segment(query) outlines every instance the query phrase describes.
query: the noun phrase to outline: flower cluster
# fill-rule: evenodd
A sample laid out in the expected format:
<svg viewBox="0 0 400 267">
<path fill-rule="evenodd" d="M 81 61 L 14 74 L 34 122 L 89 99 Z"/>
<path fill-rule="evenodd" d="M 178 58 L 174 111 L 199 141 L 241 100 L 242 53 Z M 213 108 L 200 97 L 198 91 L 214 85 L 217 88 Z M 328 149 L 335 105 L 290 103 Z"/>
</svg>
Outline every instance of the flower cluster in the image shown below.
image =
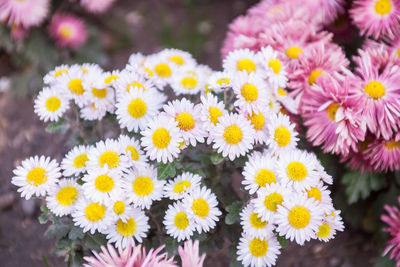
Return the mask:
<svg viewBox="0 0 400 267">
<path fill-rule="evenodd" d="M 276 50 L 278 58 L 285 63 L 288 80 L 286 89 L 289 95 L 294 98 L 294 105 L 282 104 L 293 113 L 299 115 L 307 128 L 306 137 L 313 145 L 322 147 L 323 151 L 340 155 L 343 162 L 347 162 L 351 168 L 372 171 L 393 171 L 400 168 L 400 135 L 398 134 L 400 117 L 399 56 L 400 39 L 398 18 L 399 2 L 387 0 L 371 1 L 355 1 L 354 7 L 351 11 L 355 24 L 361 28 L 362 32 L 385 41 L 367 40 L 353 60 L 355 66 L 353 72 L 349 70 L 349 63 L 342 49 L 332 41 L 332 34 L 321 30 L 322 23 L 330 22 L 342 10 L 340 1 L 294 1 L 303 4 L 298 5 L 283 0 L 279 1 L 263 1 L 249 10 L 247 15 L 237 18 L 231 25 L 222 52 L 226 54 L 235 49 L 249 49 L 256 52 L 269 45 Z M 314 16 L 313 5 L 321 7 L 320 16 Z"/>
<path fill-rule="evenodd" d="M 385 255 L 390 252 L 390 258 L 396 260 L 396 267 L 400 266 L 400 244 L 399 240 L 400 226 L 400 212 L 398 207 L 386 205 L 384 207 L 388 214 L 382 215 L 380 219 L 388 225 L 388 227 L 383 229 L 383 231 L 388 232 L 390 240 L 387 242 L 386 247 L 382 254 Z M 400 198 L 397 199 L 400 205 Z"/>
</svg>

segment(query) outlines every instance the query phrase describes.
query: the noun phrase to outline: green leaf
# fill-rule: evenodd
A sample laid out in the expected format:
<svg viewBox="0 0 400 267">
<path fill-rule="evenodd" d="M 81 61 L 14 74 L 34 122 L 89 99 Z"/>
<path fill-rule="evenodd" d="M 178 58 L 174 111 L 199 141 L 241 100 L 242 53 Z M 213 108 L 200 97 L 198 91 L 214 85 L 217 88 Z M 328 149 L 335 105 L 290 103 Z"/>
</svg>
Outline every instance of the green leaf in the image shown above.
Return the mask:
<svg viewBox="0 0 400 267">
<path fill-rule="evenodd" d="M 51 216 L 51 212 L 50 214 L 49 210 L 46 205 L 42 205 L 40 209 L 41 209 L 42 213 L 39 217 L 38 219 L 40 224 L 46 224 L 50 218 Z"/>
<path fill-rule="evenodd" d="M 62 118 L 57 121 L 58 122 L 51 123 L 46 127 L 46 131 L 50 133 L 54 133 L 58 132 L 62 133 L 66 133 L 69 128 L 69 124 L 66 119 Z"/>
<path fill-rule="evenodd" d="M 279 236 L 278 234 L 277 239 L 282 248 L 285 248 L 288 244 L 289 242 L 285 237 L 281 236 Z"/>
<path fill-rule="evenodd" d="M 60 223 L 56 223 L 49 226 L 45 233 L 45 236 L 51 238 L 55 237 L 56 239 L 60 239 L 68 234 L 68 233 L 70 229 L 70 225 Z"/>
<path fill-rule="evenodd" d="M 218 165 L 224 161 L 225 159 L 222 155 L 222 154 L 215 152 L 211 154 L 210 159 L 212 163 L 212 164 L 217 165 Z"/>
<path fill-rule="evenodd" d="M 85 234 L 80 227 L 74 226 L 73 226 L 68 235 L 69 238 L 73 240 L 80 239 L 84 238 Z"/>
<path fill-rule="evenodd" d="M 375 264 L 375 267 L 395 267 L 396 265 L 396 261 L 394 259 L 390 259 L 388 255 L 383 256 L 379 257 L 378 257 Z"/>
<path fill-rule="evenodd" d="M 386 178 L 382 174 L 372 173 L 367 172 L 361 173 L 358 171 L 352 171 L 347 173 L 343 177 L 342 181 L 346 186 L 346 194 L 348 198 L 348 203 L 352 204 L 356 202 L 361 199 L 365 199 L 369 196 L 372 191 L 377 191 L 385 186 Z"/>
<path fill-rule="evenodd" d="M 166 252 L 170 255 L 175 255 L 177 251 L 179 245 L 176 239 L 169 237 L 167 239 L 166 237 L 164 244 L 165 244 L 165 248 Z"/>
<path fill-rule="evenodd" d="M 228 213 L 225 217 L 225 223 L 229 225 L 230 225 L 234 224 L 240 220 L 239 216 L 243 203 L 242 201 L 235 201 L 230 205 L 225 208 Z"/>
<path fill-rule="evenodd" d="M 163 164 L 165 163 L 159 163 L 157 164 L 158 174 L 158 179 L 163 180 L 169 177 L 172 177 L 176 175 L 176 162 L 171 162 L 173 163 L 169 163 Z"/>
</svg>

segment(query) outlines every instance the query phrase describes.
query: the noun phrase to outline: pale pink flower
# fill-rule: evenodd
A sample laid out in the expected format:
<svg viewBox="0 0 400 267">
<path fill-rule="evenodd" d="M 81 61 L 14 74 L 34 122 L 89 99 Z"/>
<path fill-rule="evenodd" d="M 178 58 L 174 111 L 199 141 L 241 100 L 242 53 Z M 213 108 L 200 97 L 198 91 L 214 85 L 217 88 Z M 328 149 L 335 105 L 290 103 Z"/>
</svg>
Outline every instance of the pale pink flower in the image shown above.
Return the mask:
<svg viewBox="0 0 400 267">
<path fill-rule="evenodd" d="M 393 171 L 400 169 L 400 141 L 393 138 L 389 140 L 379 139 L 374 140 L 368 147 L 368 148 L 365 152 L 366 159 L 370 160 L 373 166 L 375 171 L 380 172 L 384 171 L 387 172 L 388 170 Z"/>
<path fill-rule="evenodd" d="M 178 249 L 179 254 L 182 262 L 182 267 L 202 267 L 206 256 L 204 253 L 200 256 L 199 253 L 199 241 L 197 240 L 193 242 L 192 240 L 189 240 L 185 242 L 183 248 L 181 245 Z"/>
<path fill-rule="evenodd" d="M 382 215 L 380 219 L 388 225 L 388 227 L 382 230 L 389 234 L 390 239 L 386 242 L 386 247 L 382 254 L 384 256 L 390 252 L 390 258 L 396 260 L 396 267 L 400 267 L 400 212 L 398 208 L 394 206 L 385 205 L 384 207 L 388 214 L 389 215 Z M 400 205 L 400 198 L 399 196 L 398 201 Z"/>
<path fill-rule="evenodd" d="M 41 24 L 47 15 L 49 10 L 49 0 L 26 0 L 22 1 L 8 0 L 0 0 L 0 21 L 6 22 L 9 25 L 13 25 L 22 26 L 25 28 L 27 28 Z"/>
<path fill-rule="evenodd" d="M 73 49 L 76 49 L 83 45 L 86 41 L 88 36 L 87 29 L 85 23 L 79 18 L 73 15 L 64 13 L 56 13 L 52 18 L 48 29 L 50 34 L 56 41 L 57 45 L 64 47 L 69 47 Z"/>
<path fill-rule="evenodd" d="M 116 1 L 114 0 L 81 0 L 80 2 L 83 7 L 88 11 L 94 13 L 102 13 L 109 9 L 111 5 Z"/>
</svg>

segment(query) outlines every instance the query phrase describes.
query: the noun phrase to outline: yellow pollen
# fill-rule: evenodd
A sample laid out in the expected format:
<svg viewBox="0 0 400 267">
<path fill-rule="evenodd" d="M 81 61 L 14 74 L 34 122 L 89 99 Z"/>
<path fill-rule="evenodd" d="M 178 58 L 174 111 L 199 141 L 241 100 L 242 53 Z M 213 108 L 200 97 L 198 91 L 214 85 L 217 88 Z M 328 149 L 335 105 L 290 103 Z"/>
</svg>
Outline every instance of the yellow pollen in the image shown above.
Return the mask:
<svg viewBox="0 0 400 267">
<path fill-rule="evenodd" d="M 329 105 L 326 110 L 327 113 L 329 118 L 333 121 L 335 121 L 335 119 L 336 113 L 340 106 L 338 103 L 333 103 Z"/>
<path fill-rule="evenodd" d="M 241 94 L 246 101 L 248 102 L 252 102 L 256 100 L 257 100 L 258 96 L 258 91 L 257 87 L 252 84 L 247 83 L 243 85 L 241 89 Z"/>
<path fill-rule="evenodd" d="M 186 213 L 182 212 L 180 212 L 176 214 L 174 221 L 175 226 L 179 229 L 184 230 L 182 229 L 186 229 L 189 224 L 189 220 L 188 219 Z"/>
<path fill-rule="evenodd" d="M 210 209 L 208 204 L 204 199 L 198 198 L 199 199 L 195 199 L 192 204 L 192 209 L 195 215 L 196 215 L 203 219 L 208 216 L 209 212 Z"/>
<path fill-rule="evenodd" d="M 169 61 L 170 60 L 174 62 L 179 65 L 183 65 L 185 63 L 182 57 L 181 57 L 177 55 L 169 57 Z"/>
<path fill-rule="evenodd" d="M 184 78 L 180 81 L 180 82 L 182 86 L 186 89 L 190 90 L 195 88 L 197 86 L 198 82 L 196 78 L 192 77 L 186 77 Z"/>
<path fill-rule="evenodd" d="M 195 126 L 195 121 L 192 115 L 186 112 L 181 112 L 183 113 L 179 113 L 175 118 L 176 119 L 174 120 L 178 122 L 178 126 L 181 130 L 186 131 L 192 130 Z"/>
<path fill-rule="evenodd" d="M 113 81 L 119 78 L 118 77 L 117 75 L 112 75 L 108 76 L 107 78 L 105 78 L 104 82 L 107 84 L 109 84 Z"/>
<path fill-rule="evenodd" d="M 47 175 L 45 169 L 38 167 L 39 168 L 34 168 L 29 171 L 27 175 L 27 182 L 31 185 L 38 186 L 46 182 L 47 180 Z"/>
<path fill-rule="evenodd" d="M 105 206 L 97 203 L 91 203 L 85 208 L 84 212 L 87 219 L 92 222 L 96 222 L 102 220 L 105 215 L 106 210 Z"/>
<path fill-rule="evenodd" d="M 370 81 L 364 88 L 366 93 L 371 97 L 375 99 L 378 99 L 385 95 L 385 88 L 383 84 L 377 81 Z"/>
<path fill-rule="evenodd" d="M 288 218 L 289 224 L 293 227 L 297 229 L 300 229 L 305 227 L 308 225 L 311 218 L 311 215 L 308 209 L 304 207 L 300 206 L 296 206 L 292 208 L 288 214 Z"/>
<path fill-rule="evenodd" d="M 321 70 L 315 69 L 317 70 L 312 71 L 308 78 L 308 83 L 310 86 L 314 84 L 319 76 L 324 72 Z"/>
<path fill-rule="evenodd" d="M 137 119 L 142 117 L 146 114 L 147 110 L 147 104 L 142 100 L 138 98 L 136 98 L 131 101 L 128 106 L 128 112 L 133 118 Z"/>
<path fill-rule="evenodd" d="M 326 223 L 325 223 L 320 226 L 319 225 L 318 234 L 317 232 L 318 237 L 323 238 L 328 237 L 330 234 L 330 226 Z"/>
<path fill-rule="evenodd" d="M 167 78 L 171 76 L 172 75 L 172 71 L 168 64 L 163 63 L 159 63 L 161 64 L 156 65 L 154 70 L 159 77 L 163 78 Z"/>
<path fill-rule="evenodd" d="M 120 160 L 119 156 L 116 152 L 112 151 L 105 151 L 99 158 L 99 163 L 102 168 L 103 168 L 106 163 L 110 169 L 116 168 L 119 164 Z"/>
<path fill-rule="evenodd" d="M 95 179 L 95 183 L 96 189 L 104 193 L 110 192 L 114 187 L 114 182 L 112 178 L 107 175 L 100 175 Z"/>
<path fill-rule="evenodd" d="M 264 206 L 269 210 L 275 212 L 277 211 L 277 206 L 282 204 L 283 200 L 283 196 L 280 194 L 276 192 L 274 192 L 269 195 L 266 196 L 264 202 Z"/>
<path fill-rule="evenodd" d="M 82 95 L 84 92 L 85 91 L 82 85 L 82 80 L 78 79 L 71 79 L 68 84 L 68 87 L 70 91 L 74 94 L 78 95 Z"/>
<path fill-rule="evenodd" d="M 76 200 L 78 196 L 78 190 L 73 186 L 66 186 L 62 188 L 61 188 L 56 195 L 56 198 L 58 203 L 63 206 L 68 206 L 74 203 Z"/>
<path fill-rule="evenodd" d="M 280 63 L 279 59 L 270 59 L 268 63 L 268 66 L 274 70 L 272 71 L 276 74 L 279 74 L 281 69 L 281 61 Z"/>
<path fill-rule="evenodd" d="M 241 71 L 245 70 L 249 73 L 250 73 L 256 70 L 256 66 L 254 62 L 252 60 L 248 59 L 242 59 L 237 62 L 237 70 Z"/>
<path fill-rule="evenodd" d="M 312 187 L 308 190 L 306 190 L 307 192 L 308 198 L 313 198 L 319 202 L 321 202 L 321 196 L 322 198 L 321 191 L 316 187 Z"/>
<path fill-rule="evenodd" d="M 249 220 L 251 224 L 254 228 L 259 229 L 264 228 L 268 223 L 269 222 L 263 221 L 262 221 L 260 217 L 259 218 L 257 213 L 252 213 L 249 219 Z"/>
<path fill-rule="evenodd" d="M 276 178 L 275 173 L 270 170 L 266 169 L 260 169 L 255 176 L 255 181 L 259 187 L 265 187 L 267 183 L 268 184 L 274 183 L 276 182 Z"/>
<path fill-rule="evenodd" d="M 301 48 L 296 46 L 292 46 L 290 47 L 286 50 L 286 54 L 289 58 L 294 59 L 298 59 L 299 55 L 299 54 L 303 54 L 303 52 Z"/>
<path fill-rule="evenodd" d="M 230 79 L 228 78 L 221 78 L 217 80 L 217 84 L 221 85 L 219 86 L 229 85 L 230 81 Z"/>
<path fill-rule="evenodd" d="M 292 162 L 288 164 L 287 169 L 287 174 L 291 180 L 296 181 L 300 181 L 304 180 L 307 176 L 308 173 L 306 168 L 303 163 L 297 162 Z"/>
<path fill-rule="evenodd" d="M 135 161 L 138 161 L 140 157 L 138 150 L 135 147 L 131 146 L 127 146 L 126 151 L 126 153 L 130 152 L 131 156 L 131 159 Z"/>
<path fill-rule="evenodd" d="M 68 70 L 66 69 L 61 69 L 57 71 L 54 73 L 54 76 L 55 78 L 63 74 L 68 74 Z"/>
<path fill-rule="evenodd" d="M 283 147 L 287 146 L 290 142 L 291 138 L 291 134 L 289 130 L 285 127 L 284 126 L 280 126 L 276 128 L 274 134 L 274 139 L 277 143 L 279 147 Z"/>
<path fill-rule="evenodd" d="M 400 146 L 400 141 L 391 141 L 387 143 L 386 142 L 385 147 L 390 150 L 392 149 L 399 148 Z"/>
<path fill-rule="evenodd" d="M 168 130 L 164 128 L 160 128 L 155 130 L 152 136 L 152 140 L 155 147 L 159 149 L 163 149 L 167 147 L 169 145 L 171 138 L 170 134 Z"/>
<path fill-rule="evenodd" d="M 154 189 L 154 184 L 150 177 L 144 176 L 139 176 L 141 177 L 137 177 L 133 183 L 133 190 L 137 195 L 142 196 L 146 196 L 152 193 Z"/>
<path fill-rule="evenodd" d="M 133 218 L 129 218 L 125 224 L 120 218 L 117 222 L 117 224 L 116 229 L 119 234 L 125 237 L 129 237 L 133 235 L 136 231 L 136 223 L 134 219 Z"/>
<path fill-rule="evenodd" d="M 86 74 L 88 71 L 88 69 L 82 66 L 81 69 L 84 74 Z"/>
<path fill-rule="evenodd" d="M 286 96 L 287 94 L 286 90 L 282 88 L 278 88 L 277 90 L 278 94 L 282 96 Z"/>
<path fill-rule="evenodd" d="M 100 98 L 105 98 L 107 95 L 107 89 L 102 89 L 92 88 L 92 93 L 95 97 Z"/>
<path fill-rule="evenodd" d="M 248 118 L 253 126 L 254 129 L 258 131 L 263 129 L 263 128 L 265 124 L 265 118 L 262 113 L 257 113 L 259 114 L 254 113 L 250 116 L 248 116 Z"/>
<path fill-rule="evenodd" d="M 400 57 L 400 48 L 397 49 L 397 55 L 399 59 Z"/>
<path fill-rule="evenodd" d="M 255 238 L 249 242 L 249 250 L 251 254 L 255 257 L 264 257 L 265 255 L 268 251 L 268 243 L 266 240 L 262 240 L 258 238 Z"/>
<path fill-rule="evenodd" d="M 66 25 L 64 24 L 59 27 L 58 31 L 61 37 L 65 39 L 69 39 L 71 37 L 72 33 L 72 29 L 70 25 Z"/>
<path fill-rule="evenodd" d="M 382 16 L 386 15 L 390 13 L 392 9 L 392 5 L 390 0 L 378 0 L 375 4 L 375 9 L 376 13 Z"/>
<path fill-rule="evenodd" d="M 88 157 L 86 153 L 79 155 L 76 157 L 75 158 L 73 162 L 73 166 L 76 168 L 81 168 L 86 166 L 86 162 L 88 161 Z"/>
<path fill-rule="evenodd" d="M 143 69 L 147 72 L 147 73 L 149 77 L 153 77 L 154 74 L 153 73 L 151 70 L 152 69 L 146 68 Z"/>
<path fill-rule="evenodd" d="M 125 210 L 125 206 L 124 202 L 120 201 L 116 201 L 113 206 L 114 212 L 119 215 L 123 214 Z"/>
<path fill-rule="evenodd" d="M 133 82 L 129 84 L 128 84 L 126 88 L 126 91 L 129 92 L 130 92 L 131 87 L 132 89 L 136 87 L 143 90 L 144 92 L 146 89 L 143 84 L 142 84 L 138 82 Z"/>
<path fill-rule="evenodd" d="M 175 186 L 173 188 L 173 192 L 176 193 L 182 194 L 181 193 L 186 191 L 191 185 L 191 183 L 190 182 L 186 180 L 183 180 L 175 184 Z"/>
<path fill-rule="evenodd" d="M 47 99 L 45 105 L 47 110 L 51 112 L 55 112 L 56 111 L 60 108 L 61 104 L 61 102 L 58 97 L 52 96 Z"/>
<path fill-rule="evenodd" d="M 219 119 L 218 119 L 221 115 L 222 117 L 222 112 L 219 108 L 213 107 L 209 107 L 208 112 L 209 110 L 209 117 L 211 122 L 215 125 L 218 123 L 219 123 Z"/>
<path fill-rule="evenodd" d="M 243 134 L 242 130 L 236 125 L 231 125 L 227 127 L 226 128 L 223 135 L 224 139 L 227 143 L 231 145 L 235 145 L 239 143 L 242 140 Z"/>
</svg>

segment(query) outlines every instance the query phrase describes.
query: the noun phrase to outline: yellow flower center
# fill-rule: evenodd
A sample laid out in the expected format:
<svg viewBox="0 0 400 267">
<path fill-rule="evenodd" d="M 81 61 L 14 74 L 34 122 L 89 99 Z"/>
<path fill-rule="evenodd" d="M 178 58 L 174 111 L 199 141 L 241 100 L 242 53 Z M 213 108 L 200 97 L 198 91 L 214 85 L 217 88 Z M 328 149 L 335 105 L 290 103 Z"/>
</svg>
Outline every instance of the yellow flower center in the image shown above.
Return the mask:
<svg viewBox="0 0 400 267">
<path fill-rule="evenodd" d="M 107 175 L 100 175 L 95 179 L 95 183 L 96 189 L 104 193 L 110 192 L 114 187 L 114 182 L 112 178 Z"/>
<path fill-rule="evenodd" d="M 311 218 L 311 215 L 308 209 L 304 207 L 300 206 L 294 206 L 296 207 L 292 208 L 288 214 L 288 218 L 289 224 L 293 227 L 297 229 L 300 229 L 305 227 L 308 225 Z"/>
<path fill-rule="evenodd" d="M 123 214 L 125 210 L 125 206 L 124 202 L 120 201 L 116 201 L 113 206 L 113 209 L 115 213 L 119 215 Z"/>
<path fill-rule="evenodd" d="M 142 117 L 146 114 L 147 108 L 147 107 L 146 103 L 142 100 L 138 98 L 136 98 L 131 101 L 128 106 L 128 112 L 133 118 L 137 119 Z"/>
<path fill-rule="evenodd" d="M 160 128 L 155 130 L 152 136 L 152 140 L 155 147 L 159 149 L 163 149 L 167 147 L 169 145 L 171 138 L 170 134 L 168 130 L 164 128 Z"/>
<path fill-rule="evenodd" d="M 321 200 L 322 195 L 320 190 L 316 187 L 312 187 L 308 190 L 306 190 L 307 192 L 308 198 L 312 198 L 312 197 L 316 200 L 320 202 Z"/>
<path fill-rule="evenodd" d="M 394 149 L 400 147 L 400 141 L 391 141 L 385 144 L 385 146 L 386 148 L 390 150 L 390 149 Z"/>
<path fill-rule="evenodd" d="M 174 62 L 179 65 L 183 65 L 185 63 L 182 57 L 178 56 L 179 55 L 175 55 L 170 57 L 169 56 L 169 60 L 173 61 Z"/>
<path fill-rule="evenodd" d="M 73 162 L 73 166 L 76 168 L 81 168 L 86 166 L 86 162 L 88 161 L 88 157 L 86 153 L 82 153 L 84 154 L 79 155 L 76 157 L 75 158 Z"/>
<path fill-rule="evenodd" d="M 219 123 L 219 119 L 218 119 L 221 115 L 222 117 L 222 112 L 219 108 L 213 107 L 209 107 L 208 112 L 209 110 L 209 117 L 211 122 L 215 125 L 218 123 Z"/>
<path fill-rule="evenodd" d="M 73 186 L 66 186 L 62 188 L 61 188 L 56 195 L 56 198 L 58 203 L 63 206 L 68 206 L 74 203 L 76 200 L 78 196 L 78 190 Z"/>
<path fill-rule="evenodd" d="M 268 223 L 269 222 L 263 221 L 262 221 L 260 217 L 259 218 L 257 213 L 252 213 L 249 219 L 249 220 L 251 224 L 254 228 L 259 229 L 264 228 Z"/>
<path fill-rule="evenodd" d="M 153 77 L 154 74 L 153 73 L 151 70 L 152 69 L 146 68 L 144 68 L 145 72 L 147 72 L 147 73 L 149 77 Z"/>
<path fill-rule="evenodd" d="M 306 168 L 303 163 L 297 162 L 292 162 L 288 164 L 287 169 L 287 173 L 290 179 L 294 181 L 300 181 L 304 180 L 307 176 L 308 173 Z"/>
<path fill-rule="evenodd" d="M 398 58 L 400 58 L 400 48 L 398 48 L 397 51 Z"/>
<path fill-rule="evenodd" d="M 52 96 L 47 99 L 45 105 L 47 110 L 51 112 L 55 112 L 56 111 L 60 108 L 61 104 L 61 102 L 58 97 Z"/>
<path fill-rule="evenodd" d="M 255 238 L 249 242 L 249 250 L 251 254 L 255 257 L 264 257 L 268 250 L 268 243 L 266 240 L 262 240 L 258 238 Z"/>
<path fill-rule="evenodd" d="M 390 13 L 392 9 L 392 5 L 390 0 L 378 0 L 375 4 L 375 9 L 376 13 L 382 16 L 386 15 Z"/>
<path fill-rule="evenodd" d="M 181 83 L 181 84 L 184 88 L 189 90 L 193 89 L 197 86 L 198 82 L 196 78 L 192 77 L 186 77 L 182 79 L 180 83 Z"/>
<path fill-rule="evenodd" d="M 257 173 L 255 177 L 255 181 L 259 187 L 264 187 L 267 185 L 265 184 L 270 184 L 276 182 L 276 178 L 275 173 L 270 170 L 266 169 L 260 169 Z"/>
<path fill-rule="evenodd" d="M 161 64 L 156 65 L 154 70 L 159 77 L 163 78 L 167 78 L 171 76 L 172 75 L 172 71 L 168 64 L 163 63 L 159 63 Z"/>
<path fill-rule="evenodd" d="M 104 166 L 106 163 L 110 169 L 116 168 L 119 164 L 120 160 L 119 156 L 116 152 L 112 151 L 105 151 L 99 158 L 99 163 L 101 167 L 105 167 Z"/>
<path fill-rule="evenodd" d="M 64 24 L 60 26 L 58 31 L 60 36 L 65 39 L 69 39 L 71 37 L 72 33 L 72 29 L 70 25 L 66 25 Z"/>
<path fill-rule="evenodd" d="M 338 103 L 333 103 L 329 105 L 326 110 L 327 113 L 329 118 L 333 121 L 335 121 L 335 119 L 336 113 L 340 106 Z"/>
<path fill-rule="evenodd" d="M 195 126 L 195 121 L 192 115 L 186 112 L 181 112 L 175 117 L 175 121 L 179 122 L 178 123 L 178 126 L 181 130 L 186 131 L 192 130 Z"/>
<path fill-rule="evenodd" d="M 68 70 L 66 69 L 61 69 L 57 71 L 54 73 L 54 76 L 55 78 L 63 74 L 67 74 L 68 72 Z"/>
<path fill-rule="evenodd" d="M 138 161 L 140 156 L 138 151 L 135 147 L 131 146 L 127 146 L 126 150 L 127 154 L 129 151 L 131 155 L 131 159 L 135 161 Z"/>
<path fill-rule="evenodd" d="M 239 143 L 242 140 L 243 134 L 242 130 L 236 125 L 231 125 L 227 127 L 226 126 L 223 137 L 226 142 L 231 145 L 235 145 Z"/>
<path fill-rule="evenodd" d="M 324 72 L 321 70 L 320 70 L 317 69 L 312 72 L 311 73 L 308 78 L 308 83 L 310 86 L 314 84 L 319 76 Z"/>
<path fill-rule="evenodd" d="M 258 131 L 263 129 L 263 128 L 265 124 L 265 118 L 262 113 L 257 113 L 259 114 L 254 113 L 250 116 L 248 116 L 248 118 L 253 126 L 254 129 Z"/>
<path fill-rule="evenodd" d="M 182 229 L 186 229 L 189 224 L 189 220 L 188 219 L 186 213 L 182 212 L 180 212 L 176 214 L 174 221 L 175 226 L 179 229 L 184 230 Z"/>
<path fill-rule="evenodd" d="M 209 214 L 209 210 L 210 210 L 208 203 L 203 199 L 199 198 L 197 199 L 195 199 L 192 204 L 192 209 L 195 215 L 196 215 L 199 217 L 204 219 Z"/>
<path fill-rule="evenodd" d="M 286 90 L 282 88 L 278 88 L 277 90 L 278 94 L 282 96 L 286 96 L 287 94 Z"/>
<path fill-rule="evenodd" d="M 105 98 L 107 95 L 107 89 L 102 89 L 92 88 L 92 93 L 95 97 L 100 98 Z"/>
<path fill-rule="evenodd" d="M 105 215 L 106 210 L 105 206 L 97 203 L 91 203 L 85 208 L 84 212 L 87 219 L 92 222 L 96 222 L 102 219 Z"/>
<path fill-rule="evenodd" d="M 129 92 L 130 92 L 130 89 L 133 88 L 137 87 L 138 88 L 143 90 L 144 92 L 146 89 L 143 84 L 142 84 L 138 82 L 131 82 L 133 83 L 129 83 L 127 86 L 126 91 Z"/>
<path fill-rule="evenodd" d="M 68 87 L 70 91 L 74 94 L 78 95 L 82 95 L 84 92 L 85 91 L 82 85 L 82 80 L 78 79 L 71 79 L 68 84 Z"/>
<path fill-rule="evenodd" d="M 280 74 L 279 73 L 281 69 L 281 61 L 280 63 L 279 59 L 270 59 L 268 63 L 268 66 L 274 70 L 272 71 L 276 74 Z"/>
<path fill-rule="evenodd" d="M 242 59 L 237 62 L 237 70 L 241 71 L 245 70 L 249 73 L 250 73 L 256 70 L 256 65 L 252 60 L 248 59 Z"/>
<path fill-rule="evenodd" d="M 328 237 L 330 234 L 330 226 L 326 223 L 325 223 L 320 226 L 319 227 L 318 234 L 317 232 L 318 237 L 323 238 Z"/>
<path fill-rule="evenodd" d="M 274 134 L 274 139 L 278 145 L 279 147 L 283 147 L 287 146 L 290 142 L 291 138 L 291 134 L 289 130 L 285 127 L 284 126 L 280 126 L 276 128 Z"/>
<path fill-rule="evenodd" d="M 117 222 L 117 226 L 116 229 L 119 234 L 125 237 L 129 237 L 133 235 L 136 231 L 136 223 L 134 219 L 133 218 L 129 218 L 125 224 L 120 218 Z"/>
<path fill-rule="evenodd" d="M 280 206 L 283 201 L 283 196 L 280 194 L 276 192 L 273 192 L 265 197 L 264 202 L 264 204 L 265 208 L 271 211 L 275 212 L 277 211 L 277 207 L 279 204 Z"/>
<path fill-rule="evenodd" d="M 137 177 L 133 183 L 133 191 L 139 196 L 146 196 L 152 193 L 154 189 L 154 184 L 151 178 L 150 178 L 146 176 L 139 176 L 141 177 Z"/>
<path fill-rule="evenodd" d="M 186 180 L 183 180 L 175 184 L 175 186 L 173 188 L 173 192 L 181 194 L 179 193 L 181 193 L 186 191 L 191 185 L 191 183 L 190 182 Z"/>
<path fill-rule="evenodd" d="M 257 100 L 258 96 L 258 91 L 257 87 L 252 84 L 247 83 L 243 85 L 241 89 L 241 94 L 246 101 L 248 102 L 252 102 L 256 100 Z"/>
<path fill-rule="evenodd" d="M 118 76 L 114 74 L 115 75 L 111 75 L 106 78 L 105 78 L 104 82 L 107 84 L 109 84 L 113 81 L 119 78 L 118 77 Z"/>
<path fill-rule="evenodd" d="M 230 81 L 230 79 L 228 78 L 221 78 L 217 80 L 217 84 L 221 85 L 219 86 L 229 85 Z"/>
<path fill-rule="evenodd" d="M 370 81 L 364 88 L 366 93 L 371 97 L 375 99 L 378 99 L 385 95 L 385 88 L 383 84 L 377 81 Z"/>
<path fill-rule="evenodd" d="M 45 169 L 38 167 L 39 168 L 34 168 L 29 171 L 27 175 L 27 182 L 31 185 L 38 186 L 46 182 L 47 180 L 47 175 Z"/>
<path fill-rule="evenodd" d="M 303 52 L 301 48 L 296 46 L 292 46 L 290 47 L 285 51 L 287 56 L 292 59 L 298 59 L 299 55 L 299 54 L 303 54 Z"/>
</svg>

